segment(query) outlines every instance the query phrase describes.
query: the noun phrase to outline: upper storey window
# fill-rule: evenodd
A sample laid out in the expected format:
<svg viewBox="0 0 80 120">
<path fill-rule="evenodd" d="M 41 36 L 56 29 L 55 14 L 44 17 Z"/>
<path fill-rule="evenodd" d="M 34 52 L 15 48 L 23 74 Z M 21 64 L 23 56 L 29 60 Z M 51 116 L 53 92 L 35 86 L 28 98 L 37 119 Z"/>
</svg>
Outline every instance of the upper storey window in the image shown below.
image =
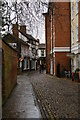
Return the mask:
<svg viewBox="0 0 80 120">
<path fill-rule="evenodd" d="M 78 12 L 78 0 L 76 0 L 76 15 Z"/>
<path fill-rule="evenodd" d="M 72 1 L 72 20 L 74 17 L 74 3 Z"/>
</svg>

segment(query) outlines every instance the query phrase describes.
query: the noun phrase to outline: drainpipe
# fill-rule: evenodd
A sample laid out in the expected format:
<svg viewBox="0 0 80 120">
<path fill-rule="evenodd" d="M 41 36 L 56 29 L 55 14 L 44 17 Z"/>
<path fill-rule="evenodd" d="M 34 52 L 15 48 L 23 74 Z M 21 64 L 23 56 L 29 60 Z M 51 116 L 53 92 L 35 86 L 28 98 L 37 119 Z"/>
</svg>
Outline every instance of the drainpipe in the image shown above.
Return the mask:
<svg viewBox="0 0 80 120">
<path fill-rule="evenodd" d="M 52 61 L 53 59 L 53 2 L 52 4 Z M 52 62 L 53 64 L 53 61 Z M 53 67 L 53 66 L 52 65 L 52 67 Z"/>
<path fill-rule="evenodd" d="M 52 67 L 53 69 L 52 57 L 52 52 L 51 54 L 52 50 L 51 52 L 52 48 L 51 45 L 52 37 L 51 39 L 52 32 L 51 28 L 52 30 L 52 4 L 49 10 L 49 16 L 50 14 L 49 18 L 50 16 L 50 22 L 49 20 L 50 24 L 50 74 L 53 75 L 53 70 Z"/>
<path fill-rule="evenodd" d="M 45 16 L 46 22 L 45 20 L 46 24 L 46 74 L 47 72 L 47 15 Z"/>
<path fill-rule="evenodd" d="M 50 56 L 50 71 L 49 71 L 51 75 L 51 8 L 49 8 L 49 22 L 50 26 L 49 35 L 50 36 L 49 41 L 49 45 L 50 49 L 49 47 L 50 54 L 49 52 Z"/>
<path fill-rule="evenodd" d="M 70 54 L 71 52 L 71 2 L 69 2 L 69 7 L 70 11 L 69 9 L 70 13 L 69 11 L 70 17 Z M 72 77 L 72 73 L 71 62 L 71 57 L 70 59 L 70 79 Z"/>
</svg>

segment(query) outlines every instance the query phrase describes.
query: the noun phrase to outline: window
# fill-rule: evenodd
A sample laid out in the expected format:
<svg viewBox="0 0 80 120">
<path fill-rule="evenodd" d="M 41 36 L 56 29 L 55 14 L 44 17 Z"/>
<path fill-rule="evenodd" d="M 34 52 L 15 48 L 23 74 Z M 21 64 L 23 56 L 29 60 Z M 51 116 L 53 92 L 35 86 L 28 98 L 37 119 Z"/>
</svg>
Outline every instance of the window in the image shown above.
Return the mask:
<svg viewBox="0 0 80 120">
<path fill-rule="evenodd" d="M 78 12 L 78 0 L 76 0 L 76 15 Z"/>
<path fill-rule="evenodd" d="M 36 50 L 36 55 L 38 55 L 38 50 Z"/>
<path fill-rule="evenodd" d="M 26 64 L 26 68 L 29 69 L 29 60 L 27 58 Z"/>
<path fill-rule="evenodd" d="M 9 43 L 10 46 L 14 48 L 17 48 L 17 44 L 15 43 Z"/>
<path fill-rule="evenodd" d="M 28 59 L 27 62 L 27 70 L 29 68 L 28 63 Z"/>
<path fill-rule="evenodd" d="M 32 48 L 32 51 L 35 55 L 36 51 L 35 48 Z"/>
<path fill-rule="evenodd" d="M 26 59 L 24 59 L 24 70 L 26 70 Z"/>
<path fill-rule="evenodd" d="M 72 3 L 72 20 L 74 17 L 74 3 Z"/>
<path fill-rule="evenodd" d="M 41 56 L 44 56 L 44 50 L 41 50 Z"/>
<path fill-rule="evenodd" d="M 78 25 L 76 28 L 76 41 L 78 41 Z"/>
<path fill-rule="evenodd" d="M 74 42 L 74 31 L 72 29 L 72 45 Z"/>
</svg>

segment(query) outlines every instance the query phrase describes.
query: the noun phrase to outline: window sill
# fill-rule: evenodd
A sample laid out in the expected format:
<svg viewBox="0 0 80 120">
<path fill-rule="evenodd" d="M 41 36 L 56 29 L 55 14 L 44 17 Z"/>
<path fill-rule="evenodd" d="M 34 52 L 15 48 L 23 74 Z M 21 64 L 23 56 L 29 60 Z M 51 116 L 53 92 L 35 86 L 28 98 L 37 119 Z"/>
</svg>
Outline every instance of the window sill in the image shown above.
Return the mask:
<svg viewBox="0 0 80 120">
<path fill-rule="evenodd" d="M 74 19 L 75 18 L 70 19 L 73 21 Z"/>
<path fill-rule="evenodd" d="M 76 42 L 79 42 L 79 40 L 76 40 Z"/>
<path fill-rule="evenodd" d="M 74 45 L 74 43 L 71 44 Z"/>
<path fill-rule="evenodd" d="M 78 11 L 76 14 L 76 17 L 79 13 Z"/>
</svg>

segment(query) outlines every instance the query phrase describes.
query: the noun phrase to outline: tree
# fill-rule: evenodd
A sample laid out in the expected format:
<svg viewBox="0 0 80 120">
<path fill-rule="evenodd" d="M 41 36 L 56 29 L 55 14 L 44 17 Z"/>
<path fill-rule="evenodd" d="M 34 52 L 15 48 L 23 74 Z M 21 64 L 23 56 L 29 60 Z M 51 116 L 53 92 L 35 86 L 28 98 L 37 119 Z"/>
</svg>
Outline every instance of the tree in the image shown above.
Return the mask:
<svg viewBox="0 0 80 120">
<path fill-rule="evenodd" d="M 44 18 L 42 14 L 45 10 L 46 9 L 48 8 L 48 4 L 47 0 L 45 2 L 41 0 L 34 0 L 36 1 L 32 0 L 28 1 L 25 0 L 21 1 L 21 0 L 8 3 L 7 0 L 4 0 L 2 3 L 2 25 L 3 29 L 1 30 L 5 30 L 4 33 L 4 34 L 8 31 L 12 32 L 11 31 L 12 27 L 12 24 L 18 22 L 19 25 L 25 24 L 27 28 L 27 32 L 31 34 L 34 34 L 35 32 L 36 36 L 37 37 L 39 33 L 39 27 L 40 25 L 44 26 Z"/>
</svg>

